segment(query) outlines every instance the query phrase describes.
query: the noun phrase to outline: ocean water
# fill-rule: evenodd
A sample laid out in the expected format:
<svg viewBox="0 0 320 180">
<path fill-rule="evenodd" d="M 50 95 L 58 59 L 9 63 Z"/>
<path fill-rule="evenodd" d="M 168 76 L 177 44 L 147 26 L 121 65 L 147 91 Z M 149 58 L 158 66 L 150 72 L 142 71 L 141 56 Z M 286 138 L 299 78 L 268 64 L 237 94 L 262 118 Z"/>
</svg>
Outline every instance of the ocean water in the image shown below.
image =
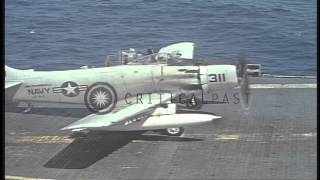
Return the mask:
<svg viewBox="0 0 320 180">
<path fill-rule="evenodd" d="M 249 62 L 262 64 L 263 72 L 272 74 L 295 75 L 316 75 L 316 0 L 270 0 L 266 1 L 248 0 L 133 0 L 126 1 L 116 0 L 48 0 L 44 1 L 26 0 L 6 0 L 5 5 L 5 64 L 16 68 L 59 69 L 78 68 L 82 65 L 103 65 L 107 54 L 115 54 L 121 49 L 127 49 L 131 47 L 138 49 L 157 48 L 173 43 L 184 41 L 191 41 L 196 44 L 195 55 L 196 59 L 209 59 L 212 63 L 219 62 L 231 63 L 236 61 L 240 53 L 245 53 Z"/>
</svg>

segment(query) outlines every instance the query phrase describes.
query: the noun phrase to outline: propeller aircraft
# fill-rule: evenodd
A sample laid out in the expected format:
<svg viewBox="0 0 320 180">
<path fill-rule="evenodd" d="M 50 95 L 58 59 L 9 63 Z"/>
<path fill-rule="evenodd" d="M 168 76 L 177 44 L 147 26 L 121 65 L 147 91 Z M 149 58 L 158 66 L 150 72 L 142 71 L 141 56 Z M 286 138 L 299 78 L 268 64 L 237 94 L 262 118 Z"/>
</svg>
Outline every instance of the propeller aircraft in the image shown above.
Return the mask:
<svg viewBox="0 0 320 180">
<path fill-rule="evenodd" d="M 192 61 L 194 44 L 190 42 L 184 42 L 163 47 L 156 53 L 150 51 L 147 55 L 136 53 L 133 48 L 128 52 L 121 52 L 121 65 L 92 68 L 84 67 L 79 69 L 52 71 L 36 71 L 32 69 L 22 70 L 5 66 L 5 87 L 6 97 L 14 101 L 29 103 L 29 108 L 38 103 L 77 106 L 90 110 L 91 114 L 61 129 L 78 132 L 89 130 L 124 131 L 138 131 L 159 130 L 164 134 L 172 136 L 180 136 L 184 131 L 184 127 L 190 125 L 209 122 L 223 117 L 215 114 L 200 111 L 202 104 L 196 94 L 200 92 L 208 93 L 218 89 L 231 89 L 239 86 L 240 96 L 243 108 L 249 108 L 249 84 L 246 69 L 245 59 L 241 58 L 238 65 L 211 65 L 197 64 Z"/>
</svg>

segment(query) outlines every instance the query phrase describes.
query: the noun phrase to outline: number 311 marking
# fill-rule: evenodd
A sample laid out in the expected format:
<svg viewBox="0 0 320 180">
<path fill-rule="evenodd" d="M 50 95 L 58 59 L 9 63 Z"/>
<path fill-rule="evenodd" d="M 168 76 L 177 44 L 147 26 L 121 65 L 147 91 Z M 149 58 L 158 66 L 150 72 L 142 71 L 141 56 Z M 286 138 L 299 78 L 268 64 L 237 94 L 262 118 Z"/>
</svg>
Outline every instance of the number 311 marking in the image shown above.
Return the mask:
<svg viewBox="0 0 320 180">
<path fill-rule="evenodd" d="M 211 74 L 207 75 L 209 76 L 209 82 L 225 82 L 226 81 L 225 74 Z"/>
</svg>

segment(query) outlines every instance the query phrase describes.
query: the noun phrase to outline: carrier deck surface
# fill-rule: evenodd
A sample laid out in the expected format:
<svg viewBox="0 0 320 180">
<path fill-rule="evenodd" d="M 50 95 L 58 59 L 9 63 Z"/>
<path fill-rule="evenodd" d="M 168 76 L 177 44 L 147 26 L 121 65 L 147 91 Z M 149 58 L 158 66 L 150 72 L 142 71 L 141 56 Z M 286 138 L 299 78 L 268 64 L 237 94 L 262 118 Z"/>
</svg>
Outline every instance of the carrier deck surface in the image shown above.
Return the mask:
<svg viewBox="0 0 320 180">
<path fill-rule="evenodd" d="M 65 132 L 60 129 L 84 116 L 89 112 L 46 109 L 41 110 L 35 109 L 28 114 L 19 113 L 21 110 L 6 108 L 5 119 L 5 179 L 23 179 L 38 178 L 38 180 L 47 179 L 316 179 L 317 175 L 316 170 L 317 159 L 316 148 L 317 133 L 316 102 L 317 97 L 316 88 L 316 79 L 292 78 L 272 78 L 260 77 L 251 79 L 251 108 L 246 112 L 237 104 L 233 103 L 232 95 L 227 97 L 229 104 L 218 104 L 204 105 L 202 110 L 212 112 L 224 117 L 214 122 L 195 126 L 186 127 L 184 137 L 168 137 L 150 132 L 144 134 L 113 132 L 91 132 L 84 136 L 72 136 L 72 132 Z"/>
</svg>

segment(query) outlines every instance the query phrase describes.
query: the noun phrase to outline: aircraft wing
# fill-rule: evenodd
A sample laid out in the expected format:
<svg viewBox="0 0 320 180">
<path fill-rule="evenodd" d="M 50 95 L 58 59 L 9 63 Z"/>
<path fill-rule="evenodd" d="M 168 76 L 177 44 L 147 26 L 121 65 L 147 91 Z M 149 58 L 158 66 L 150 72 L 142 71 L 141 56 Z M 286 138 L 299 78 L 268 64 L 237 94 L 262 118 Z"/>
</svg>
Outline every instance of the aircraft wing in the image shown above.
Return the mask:
<svg viewBox="0 0 320 180">
<path fill-rule="evenodd" d="M 65 127 L 61 129 L 64 130 L 80 130 L 90 128 L 100 128 L 109 126 L 131 117 L 135 116 L 157 106 L 161 104 L 163 104 L 173 98 L 173 95 L 169 93 L 161 93 L 161 97 L 159 93 L 154 93 L 149 96 L 148 94 L 144 95 L 144 98 L 138 101 L 136 100 L 136 96 L 135 99 L 136 101 L 132 100 L 127 100 L 132 102 L 132 104 L 127 104 L 121 105 L 117 107 L 112 111 L 107 114 L 91 114 Z"/>
</svg>

